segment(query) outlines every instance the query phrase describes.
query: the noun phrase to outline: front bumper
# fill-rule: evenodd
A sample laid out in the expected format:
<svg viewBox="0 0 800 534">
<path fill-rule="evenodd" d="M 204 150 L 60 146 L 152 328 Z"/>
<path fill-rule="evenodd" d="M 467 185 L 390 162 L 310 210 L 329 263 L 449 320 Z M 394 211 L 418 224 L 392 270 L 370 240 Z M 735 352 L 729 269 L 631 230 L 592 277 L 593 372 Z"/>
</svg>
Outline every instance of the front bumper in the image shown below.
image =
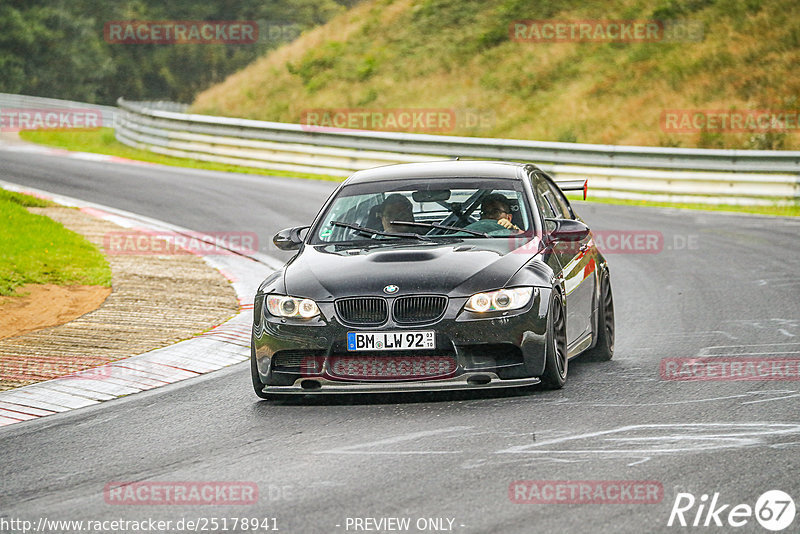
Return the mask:
<svg viewBox="0 0 800 534">
<path fill-rule="evenodd" d="M 434 322 L 411 327 L 390 321 L 378 327 L 360 328 L 343 324 L 338 320 L 332 303 L 318 303 L 322 314 L 320 318 L 303 323 L 273 317 L 261 307 L 263 294 L 255 298 L 252 353 L 258 378 L 264 386 L 263 392 L 271 394 L 297 394 L 417 392 L 516 387 L 535 385 L 544 371 L 547 318 L 550 289 L 538 288 L 530 304 L 524 309 L 500 315 L 484 317 L 462 310 L 467 298 L 450 298 L 444 317 Z M 418 351 L 413 356 L 451 357 L 455 362 L 455 369 L 445 376 L 392 379 L 359 379 L 332 374 L 330 362 L 337 358 L 361 355 L 368 358 L 407 358 L 411 353 L 371 352 L 365 354 L 347 351 L 345 341 L 348 331 L 412 331 L 436 331 L 436 350 L 428 352 Z M 289 353 L 298 361 L 303 357 L 320 362 L 313 370 L 285 365 L 286 357 Z"/>
<path fill-rule="evenodd" d="M 271 394 L 345 394 L 368 393 L 423 392 L 519 387 L 530 386 L 540 383 L 540 378 L 506 379 L 500 379 L 495 373 L 475 372 L 466 372 L 460 375 L 448 379 L 408 381 L 352 382 L 345 382 L 322 377 L 306 378 L 299 378 L 290 386 L 265 386 L 262 391 Z"/>
</svg>

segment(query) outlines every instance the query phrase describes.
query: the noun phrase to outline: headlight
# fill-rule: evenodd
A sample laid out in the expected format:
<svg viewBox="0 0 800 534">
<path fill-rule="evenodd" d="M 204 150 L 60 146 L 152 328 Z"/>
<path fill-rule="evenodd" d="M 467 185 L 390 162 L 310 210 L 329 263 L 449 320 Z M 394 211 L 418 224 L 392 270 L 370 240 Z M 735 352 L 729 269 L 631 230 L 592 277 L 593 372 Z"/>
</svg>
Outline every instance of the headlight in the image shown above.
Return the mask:
<svg viewBox="0 0 800 534">
<path fill-rule="evenodd" d="M 494 311 L 502 311 L 518 309 L 527 305 L 532 297 L 533 291 L 533 287 L 522 287 L 518 288 L 503 289 L 491 292 L 479 293 L 470 297 L 465 307 L 466 310 L 480 313 Z"/>
<path fill-rule="evenodd" d="M 297 317 L 307 319 L 315 317 L 320 313 L 318 306 L 313 300 L 279 295 L 268 295 L 266 298 L 266 305 L 270 314 L 277 317 Z"/>
</svg>

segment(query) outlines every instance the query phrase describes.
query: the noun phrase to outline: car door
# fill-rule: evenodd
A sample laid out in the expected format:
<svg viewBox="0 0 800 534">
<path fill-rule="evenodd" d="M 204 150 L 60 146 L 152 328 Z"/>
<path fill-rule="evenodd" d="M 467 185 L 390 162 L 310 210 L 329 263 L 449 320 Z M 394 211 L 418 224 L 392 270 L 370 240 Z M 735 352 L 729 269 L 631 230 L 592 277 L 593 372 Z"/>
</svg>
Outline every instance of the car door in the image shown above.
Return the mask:
<svg viewBox="0 0 800 534">
<path fill-rule="evenodd" d="M 553 252 L 560 264 L 566 296 L 567 334 L 568 345 L 574 343 L 590 332 L 595 280 L 594 274 L 595 262 L 591 252 L 591 235 L 578 242 L 561 241 L 552 243 Z M 542 204 L 546 218 L 559 219 L 572 219 L 576 218 L 568 202 L 558 187 L 545 175 L 536 173 L 534 180 L 537 202 Z"/>
</svg>

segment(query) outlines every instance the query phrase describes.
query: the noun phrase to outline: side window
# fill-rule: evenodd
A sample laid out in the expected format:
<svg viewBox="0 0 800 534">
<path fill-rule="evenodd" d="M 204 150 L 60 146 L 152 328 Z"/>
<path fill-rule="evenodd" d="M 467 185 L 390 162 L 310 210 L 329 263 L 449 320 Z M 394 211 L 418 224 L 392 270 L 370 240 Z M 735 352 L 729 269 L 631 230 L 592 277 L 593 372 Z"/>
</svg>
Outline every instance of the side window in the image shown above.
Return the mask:
<svg viewBox="0 0 800 534">
<path fill-rule="evenodd" d="M 551 200 L 547 198 L 550 194 L 549 189 L 540 177 L 536 175 L 531 175 L 531 182 L 538 210 L 542 219 L 549 218 L 557 218 L 557 213 Z"/>
<path fill-rule="evenodd" d="M 549 179 L 545 177 L 540 177 L 541 181 L 546 185 L 549 192 L 549 198 L 553 205 L 554 210 L 559 213 L 558 218 L 571 219 L 575 218 L 570 206 L 562 191 Z"/>
</svg>

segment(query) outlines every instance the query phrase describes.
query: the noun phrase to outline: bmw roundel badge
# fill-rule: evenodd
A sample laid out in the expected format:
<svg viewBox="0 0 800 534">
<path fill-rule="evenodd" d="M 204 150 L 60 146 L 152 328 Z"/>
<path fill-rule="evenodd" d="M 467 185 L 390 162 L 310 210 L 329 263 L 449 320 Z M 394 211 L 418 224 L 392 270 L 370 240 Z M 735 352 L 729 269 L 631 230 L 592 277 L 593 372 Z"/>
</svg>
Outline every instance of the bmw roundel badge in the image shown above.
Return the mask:
<svg viewBox="0 0 800 534">
<path fill-rule="evenodd" d="M 396 285 L 388 285 L 383 288 L 383 291 L 387 294 L 393 294 L 399 291 L 399 287 Z"/>
</svg>

